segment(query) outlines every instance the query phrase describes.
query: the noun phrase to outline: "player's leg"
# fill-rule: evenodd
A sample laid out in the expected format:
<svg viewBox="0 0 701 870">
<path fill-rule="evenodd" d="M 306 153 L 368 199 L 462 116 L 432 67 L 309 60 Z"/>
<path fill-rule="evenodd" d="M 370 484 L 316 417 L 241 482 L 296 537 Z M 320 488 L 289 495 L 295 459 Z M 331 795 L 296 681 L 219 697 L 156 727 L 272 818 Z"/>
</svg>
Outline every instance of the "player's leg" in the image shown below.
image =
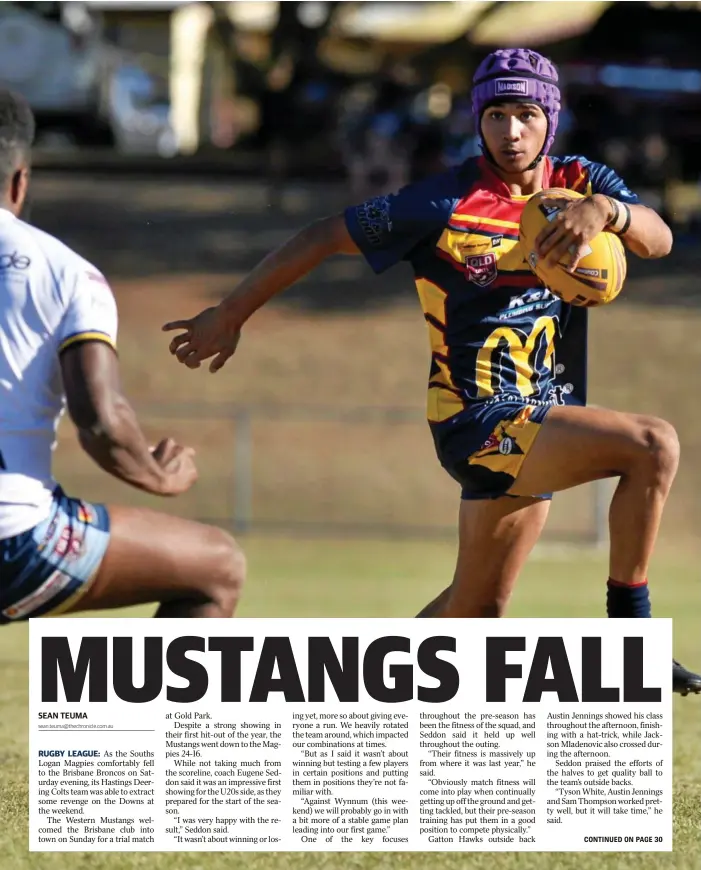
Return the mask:
<svg viewBox="0 0 701 870">
<path fill-rule="evenodd" d="M 550 501 L 546 499 L 514 498 L 503 498 L 487 501 L 462 501 L 459 519 L 459 541 L 458 558 L 452 585 L 444 590 L 419 613 L 416 617 L 475 616 L 491 617 L 503 615 L 522 567 L 540 535 L 548 516 Z"/>
<path fill-rule="evenodd" d="M 430 618 L 438 616 L 447 601 L 451 590 L 450 586 L 444 589 L 416 615 L 416 618 Z"/>
<path fill-rule="evenodd" d="M 156 617 L 229 617 L 233 615 L 245 577 L 245 560 L 242 552 L 233 539 L 221 529 L 142 508 L 109 507 L 110 527 L 109 543 L 97 573 L 85 590 L 64 612 L 110 609 L 154 602 L 160 603 Z"/>
<path fill-rule="evenodd" d="M 510 493 L 524 496 L 543 491 L 561 491 L 593 480 L 611 477 L 620 478 L 610 509 L 610 577 L 618 583 L 631 585 L 645 581 L 664 506 L 676 474 L 679 460 L 678 439 L 672 426 L 657 418 L 623 413 L 598 408 L 557 406 L 550 410 L 522 463 Z"/>
<path fill-rule="evenodd" d="M 541 533 L 549 511 L 549 497 L 541 495 L 526 498 L 510 497 L 507 493 L 547 411 L 546 407 L 527 407 L 521 400 L 476 404 L 459 417 L 433 424 L 431 428 L 438 457 L 445 470 L 462 486 L 462 497 L 459 518 L 459 540 L 458 557 L 452 584 L 425 607 L 417 617 L 481 617 L 502 615 L 524 562 Z"/>
<path fill-rule="evenodd" d="M 108 508 L 67 497 L 59 487 L 53 495 L 49 513 L 39 524 L 25 532 L 0 542 L 0 624 L 40 616 L 88 610 L 101 610 L 152 602 L 161 604 L 156 615 L 162 617 L 229 617 L 233 615 L 245 576 L 245 561 L 240 549 L 229 535 L 217 528 L 139 508 Z"/>
<path fill-rule="evenodd" d="M 656 540 L 664 507 L 677 471 L 679 456 L 678 438 L 672 426 L 659 418 L 627 414 L 598 408 L 556 407 L 549 412 L 522 465 L 510 492 L 523 495 L 544 489 L 558 491 L 600 478 L 620 477 L 609 511 L 610 553 L 607 610 L 610 617 L 645 617 L 651 615 L 647 581 L 648 568 Z M 701 677 L 673 661 L 673 690 L 681 694 L 701 693 Z"/>
<path fill-rule="evenodd" d="M 459 521 L 459 550 L 454 578 L 448 598 L 437 616 L 443 617 L 482 618 L 502 616 L 510 599 L 517 579 L 528 557 L 539 537 L 548 515 L 549 501 L 530 498 L 501 498 L 481 501 L 465 500 L 461 502 Z"/>
</svg>

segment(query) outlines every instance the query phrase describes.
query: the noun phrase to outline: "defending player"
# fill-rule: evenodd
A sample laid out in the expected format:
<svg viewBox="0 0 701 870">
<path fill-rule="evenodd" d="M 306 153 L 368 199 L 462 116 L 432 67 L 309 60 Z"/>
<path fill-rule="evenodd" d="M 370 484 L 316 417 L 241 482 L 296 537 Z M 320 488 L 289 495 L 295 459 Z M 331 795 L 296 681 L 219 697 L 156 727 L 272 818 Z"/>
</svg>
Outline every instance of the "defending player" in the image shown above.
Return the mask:
<svg viewBox="0 0 701 870">
<path fill-rule="evenodd" d="M 171 342 L 171 352 L 190 369 L 213 356 L 210 371 L 217 371 L 235 351 L 241 328 L 257 308 L 333 254 L 361 252 L 377 274 L 406 259 L 412 266 L 430 337 L 432 358 L 428 389 L 428 416 L 440 462 L 462 487 L 457 565 L 452 585 L 419 615 L 425 616 L 474 617 L 502 616 L 520 571 L 546 521 L 551 493 L 610 476 L 620 480 L 610 508 L 610 560 L 606 610 L 610 617 L 650 617 L 647 573 L 663 509 L 678 466 L 679 446 L 673 427 L 661 419 L 586 406 L 586 309 L 569 307 L 542 286 L 524 261 L 518 242 L 519 217 L 529 196 L 544 188 L 571 188 L 587 195 L 567 205 L 539 239 L 539 255 L 556 261 L 573 250 L 572 268 L 587 242 L 605 228 L 620 235 L 629 250 L 645 258 L 663 257 L 671 250 L 672 234 L 658 214 L 643 205 L 611 169 L 580 157 L 553 158 L 546 156 L 556 133 L 560 103 L 557 71 L 548 59 L 528 49 L 506 49 L 491 53 L 477 69 L 472 94 L 484 154 L 446 173 L 374 199 L 308 226 L 267 258 L 217 307 L 163 328 L 184 330 Z M 701 690 L 701 678 L 673 663 L 674 689 L 682 693 Z"/>
<path fill-rule="evenodd" d="M 188 490 L 198 477 L 192 451 L 167 438 L 151 451 L 130 406 L 121 394 L 116 351 L 117 313 L 112 292 L 99 271 L 53 237 L 19 220 L 27 191 L 34 120 L 26 102 L 3 89 L 0 93 L 0 452 L 0 624 L 52 613 L 120 607 L 159 601 L 158 617 L 227 617 L 233 614 L 245 573 L 244 557 L 236 544 L 224 531 L 144 509 L 107 507 L 68 497 L 51 477 L 51 460 L 56 428 L 66 400 L 84 449 L 98 465 L 123 481 L 157 496 L 175 496 Z"/>
</svg>

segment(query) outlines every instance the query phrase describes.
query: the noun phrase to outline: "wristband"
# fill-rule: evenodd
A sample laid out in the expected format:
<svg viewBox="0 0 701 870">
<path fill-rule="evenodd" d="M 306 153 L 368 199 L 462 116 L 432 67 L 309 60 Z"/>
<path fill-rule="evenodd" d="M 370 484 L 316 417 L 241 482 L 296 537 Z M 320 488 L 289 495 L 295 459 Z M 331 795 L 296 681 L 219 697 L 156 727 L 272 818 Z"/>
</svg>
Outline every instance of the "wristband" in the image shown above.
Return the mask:
<svg viewBox="0 0 701 870">
<path fill-rule="evenodd" d="M 622 203 L 611 197 L 606 196 L 612 211 L 612 216 L 607 225 L 607 230 L 617 235 L 622 236 L 628 231 L 631 223 L 631 212 L 629 207 L 624 203 Z"/>
<path fill-rule="evenodd" d="M 630 228 L 631 220 L 631 210 L 627 204 L 622 204 L 626 214 L 626 218 L 622 228 L 616 233 L 620 236 L 624 236 Z"/>
</svg>

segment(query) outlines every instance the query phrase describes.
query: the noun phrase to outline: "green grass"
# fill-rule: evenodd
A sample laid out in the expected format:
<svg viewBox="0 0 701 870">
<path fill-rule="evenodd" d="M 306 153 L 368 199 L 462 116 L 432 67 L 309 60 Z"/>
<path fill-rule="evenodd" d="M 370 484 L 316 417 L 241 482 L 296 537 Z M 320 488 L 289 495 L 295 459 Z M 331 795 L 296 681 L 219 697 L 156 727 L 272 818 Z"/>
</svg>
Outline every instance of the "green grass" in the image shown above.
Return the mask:
<svg viewBox="0 0 701 870">
<path fill-rule="evenodd" d="M 627 868 L 638 870 L 690 870 L 701 867 L 701 761 L 697 750 L 701 742 L 701 706 L 696 698 L 675 699 L 674 791 L 675 821 L 675 851 L 669 854 L 611 853 L 356 853 L 341 855 L 333 853 L 27 853 L 27 631 L 24 625 L 0 630 L 0 821 L 0 867 L 4 870 L 137 870 L 239 870 L 330 870 L 341 867 L 368 870 L 416 870 L 427 867 L 502 870 L 571 870 Z M 250 578 L 240 616 L 364 616 L 387 617 L 412 615 L 440 589 L 441 581 L 452 574 L 454 555 L 451 545 L 434 543 L 303 542 L 288 540 L 253 539 L 245 542 L 250 564 Z M 602 616 L 606 562 L 598 555 L 563 553 L 556 557 L 538 556 L 524 572 L 509 615 L 513 616 Z M 656 616 L 674 616 L 676 655 L 693 666 L 700 664 L 701 587 L 692 566 L 665 561 L 655 566 L 653 596 Z M 128 614 L 148 616 L 152 610 L 142 608 Z"/>
</svg>

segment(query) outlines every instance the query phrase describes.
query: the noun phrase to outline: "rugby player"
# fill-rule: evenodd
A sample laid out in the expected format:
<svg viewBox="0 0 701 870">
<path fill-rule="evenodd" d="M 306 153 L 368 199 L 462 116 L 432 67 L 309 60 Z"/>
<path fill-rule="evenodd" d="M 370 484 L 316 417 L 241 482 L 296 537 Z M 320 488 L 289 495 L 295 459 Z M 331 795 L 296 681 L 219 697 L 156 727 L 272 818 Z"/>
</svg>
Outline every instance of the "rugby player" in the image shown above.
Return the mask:
<svg viewBox="0 0 701 870">
<path fill-rule="evenodd" d="M 664 257 L 672 247 L 672 233 L 660 217 L 640 200 L 610 168 L 581 157 L 548 157 L 557 127 L 560 102 L 557 70 L 548 59 L 529 49 L 507 49 L 492 52 L 476 70 L 471 98 L 484 154 L 453 169 L 311 224 L 262 261 L 222 303 L 190 319 L 166 323 L 164 330 L 179 330 L 169 350 L 190 369 L 213 357 L 209 371 L 217 372 L 235 351 L 242 326 L 260 306 L 333 254 L 362 254 L 377 274 L 404 260 L 412 265 L 433 351 L 428 388 L 428 417 L 440 463 L 462 487 L 457 565 L 452 585 L 418 615 L 449 617 L 497 617 L 503 614 L 520 571 L 546 521 L 552 493 L 604 478 L 619 479 L 610 507 L 610 561 L 606 600 L 608 617 L 651 617 L 648 569 L 664 506 L 677 471 L 680 448 L 674 427 L 659 418 L 586 406 L 587 310 L 566 305 L 541 284 L 528 267 L 518 243 L 519 219 L 526 200 L 541 189 L 570 188 L 585 196 L 569 202 L 538 240 L 538 255 L 555 263 L 571 252 L 570 269 L 575 266 L 588 241 L 605 229 L 618 234 L 630 252 L 644 258 Z M 701 692 L 701 677 L 673 662 L 673 686 L 679 693 Z"/>
<path fill-rule="evenodd" d="M 0 89 L 0 428 L 0 625 L 49 614 L 120 607 L 159 601 L 158 617 L 227 617 L 233 615 L 245 573 L 244 557 L 236 543 L 224 531 L 143 508 L 111 507 L 70 498 L 52 478 L 51 463 L 56 429 L 66 401 L 83 449 L 99 466 L 122 481 L 157 496 L 175 496 L 188 490 L 198 478 L 192 450 L 166 438 L 151 450 L 132 409 L 121 392 L 116 347 L 118 310 L 104 275 L 61 242 L 19 219 L 28 190 L 34 118 L 24 99 Z"/>
</svg>

